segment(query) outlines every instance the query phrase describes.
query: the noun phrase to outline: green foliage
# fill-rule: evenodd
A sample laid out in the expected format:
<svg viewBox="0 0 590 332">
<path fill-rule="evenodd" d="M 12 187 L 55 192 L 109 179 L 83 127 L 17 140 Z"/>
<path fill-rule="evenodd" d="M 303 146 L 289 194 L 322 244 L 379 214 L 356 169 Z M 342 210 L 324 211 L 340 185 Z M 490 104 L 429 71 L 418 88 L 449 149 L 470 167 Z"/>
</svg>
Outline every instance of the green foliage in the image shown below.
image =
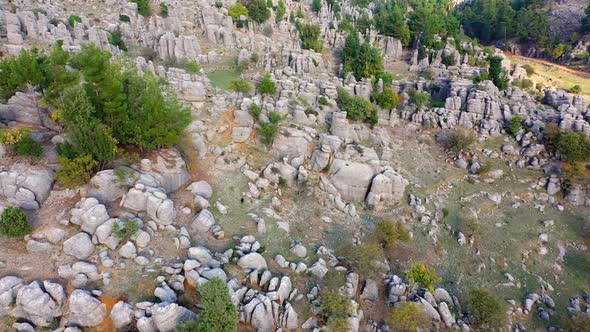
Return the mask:
<svg viewBox="0 0 590 332">
<path fill-rule="evenodd" d="M 507 125 L 507 130 L 510 135 L 515 136 L 516 136 L 522 127 L 521 122 L 522 124 L 522 120 L 519 116 L 515 116 L 511 118 Z"/>
<path fill-rule="evenodd" d="M 37 87 L 44 83 L 47 70 L 47 61 L 46 57 L 39 54 L 38 50 L 34 49 L 30 50 L 25 49 L 20 53 L 18 57 L 8 57 L 0 60 L 0 102 L 5 101 L 14 95 L 17 91 L 22 90 L 28 85 L 33 87 Z"/>
<path fill-rule="evenodd" d="M 442 280 L 436 275 L 436 271 L 427 267 L 423 264 L 417 263 L 411 263 L 409 271 L 406 272 L 406 278 L 412 282 L 417 284 L 431 291 L 435 290 L 434 289 L 434 285 Z"/>
<path fill-rule="evenodd" d="M 274 139 L 278 134 L 278 126 L 277 124 L 268 122 L 269 123 L 262 123 L 257 131 L 261 138 L 262 143 L 266 145 L 271 145 Z"/>
<path fill-rule="evenodd" d="M 410 238 L 408 233 L 402 224 L 388 220 L 386 220 L 377 224 L 374 234 L 379 242 L 387 247 L 394 247 L 399 241 L 404 242 L 409 242 Z"/>
<path fill-rule="evenodd" d="M 228 13 L 232 18 L 233 22 L 237 22 L 240 17 L 241 16 L 248 17 L 248 9 L 240 2 L 236 2 L 236 3 L 228 7 Z"/>
<path fill-rule="evenodd" d="M 115 31 L 113 32 L 109 32 L 108 39 L 109 43 L 114 46 L 118 47 L 119 49 L 123 51 L 127 51 L 128 50 L 125 43 L 122 38 L 120 31 Z"/>
<path fill-rule="evenodd" d="M 579 85 L 574 85 L 572 88 L 568 89 L 568 92 L 574 94 L 579 94 L 583 91 L 581 91 L 581 86 Z"/>
<path fill-rule="evenodd" d="M 114 222 L 113 227 L 112 233 L 116 238 L 120 239 L 129 238 L 135 235 L 139 229 L 140 224 L 138 220 L 134 219 L 121 218 L 119 222 Z"/>
<path fill-rule="evenodd" d="M 555 59 L 559 59 L 566 53 L 571 49 L 571 46 L 564 44 L 560 43 L 553 49 L 552 54 L 553 58 Z"/>
<path fill-rule="evenodd" d="M 395 331 L 414 332 L 424 330 L 430 328 L 432 324 L 431 320 L 421 307 L 412 302 L 405 302 L 400 306 L 392 309 L 386 320 L 390 327 Z"/>
<path fill-rule="evenodd" d="M 7 145 L 13 145 L 17 144 L 22 141 L 25 137 L 30 135 L 31 130 L 27 128 L 17 128 L 13 129 L 8 129 L 0 130 L 0 143 Z"/>
<path fill-rule="evenodd" d="M 339 105 L 342 111 L 347 112 L 347 118 L 348 118 L 354 121 L 363 121 L 367 122 L 372 125 L 377 124 L 378 120 L 378 116 L 376 108 L 370 103 L 370 101 L 362 97 L 356 96 L 352 96 L 342 88 L 337 88 L 338 94 Z"/>
<path fill-rule="evenodd" d="M 196 320 L 189 320 L 177 325 L 176 330 L 176 332 L 198 332 L 198 321 Z"/>
<path fill-rule="evenodd" d="M 296 13 L 296 17 L 302 19 L 306 18 L 305 17 L 303 11 L 299 8 Z"/>
<path fill-rule="evenodd" d="M 279 124 L 279 122 L 284 118 L 278 113 L 273 111 L 268 114 L 269 123 L 270 122 L 272 124 Z"/>
<path fill-rule="evenodd" d="M 527 79 L 523 79 L 521 80 L 513 80 L 512 83 L 513 86 L 516 86 L 522 89 L 528 89 L 532 88 L 534 84 L 532 80 Z"/>
<path fill-rule="evenodd" d="M 266 5 L 266 2 L 263 0 L 251 0 L 247 5 L 248 13 L 249 17 L 255 22 L 262 23 L 269 19 L 271 15 L 270 11 Z"/>
<path fill-rule="evenodd" d="M 129 16 L 125 15 L 120 15 L 119 18 L 120 21 L 125 23 L 129 23 L 130 21 L 130 20 Z"/>
<path fill-rule="evenodd" d="M 183 62 L 182 67 L 184 69 L 188 72 L 194 74 L 199 74 L 201 70 L 201 66 L 198 62 L 191 60 L 187 60 Z"/>
<path fill-rule="evenodd" d="M 475 326 L 490 328 L 498 328 L 502 326 L 505 320 L 505 309 L 503 304 L 492 293 L 485 289 L 482 288 L 469 291 L 467 305 L 469 310 L 474 319 Z"/>
<path fill-rule="evenodd" d="M 14 145 L 14 151 L 17 155 L 24 156 L 32 157 L 37 159 L 40 158 L 43 152 L 43 149 L 40 143 L 32 139 L 30 134 L 24 137 L 19 142 Z"/>
<path fill-rule="evenodd" d="M 321 11 L 322 5 L 321 0 L 313 0 L 311 6 L 312 11 L 317 14 Z"/>
<path fill-rule="evenodd" d="M 238 313 L 232 302 L 228 289 L 224 281 L 217 277 L 214 277 L 199 287 L 199 293 L 201 302 L 203 309 L 199 316 L 198 327 L 196 331 L 203 332 L 207 331 L 228 332 L 233 332 L 237 331 Z"/>
<path fill-rule="evenodd" d="M 62 156 L 58 160 L 61 168 L 55 173 L 55 180 L 69 188 L 76 188 L 85 185 L 90 180 L 94 167 L 98 165 L 98 162 L 93 159 L 91 155 L 86 155 L 82 156 L 79 156 L 72 159 Z"/>
<path fill-rule="evenodd" d="M 330 104 L 328 100 L 325 96 L 321 96 L 318 101 L 319 105 L 324 106 L 329 106 Z"/>
<path fill-rule="evenodd" d="M 586 15 L 582 20 L 581 31 L 585 33 L 590 32 L 590 4 L 586 7 L 585 11 L 585 15 Z"/>
<path fill-rule="evenodd" d="M 168 17 L 169 13 L 169 9 L 166 3 L 160 3 L 160 16 L 164 18 Z"/>
<path fill-rule="evenodd" d="M 395 80 L 399 80 L 399 77 L 396 75 L 395 74 L 383 71 L 379 72 L 375 75 L 374 83 L 378 82 L 380 78 L 382 80 L 384 85 L 389 85 Z"/>
<path fill-rule="evenodd" d="M 275 19 L 277 23 L 283 20 L 286 13 L 286 6 L 284 0 L 280 0 L 278 4 L 277 8 L 275 12 Z"/>
<path fill-rule="evenodd" d="M 522 66 L 526 71 L 527 72 L 527 76 L 530 77 L 535 74 L 535 70 L 531 65 L 527 64 L 526 64 Z"/>
<path fill-rule="evenodd" d="M 456 65 L 456 59 L 454 55 L 452 53 L 451 55 L 445 56 L 442 57 L 442 64 L 444 64 L 446 66 L 452 66 Z"/>
<path fill-rule="evenodd" d="M 260 106 L 254 103 L 252 103 L 249 108 L 249 111 L 250 113 L 253 117 L 255 121 L 258 121 L 260 117 L 262 110 Z"/>
<path fill-rule="evenodd" d="M 503 71 L 501 63 L 502 62 L 502 58 L 498 56 L 488 56 L 487 61 L 488 59 L 489 65 L 489 74 L 490 78 L 494 84 L 499 90 L 503 90 L 507 87 L 508 81 Z"/>
<path fill-rule="evenodd" d="M 339 256 L 343 256 L 347 257 L 349 262 L 351 265 L 353 270 L 363 274 L 364 277 L 376 280 L 381 278 L 381 274 L 385 272 L 383 266 L 376 263 L 381 262 L 385 259 L 385 254 L 381 245 L 375 242 L 367 241 L 355 246 L 350 244 L 339 247 L 336 252 Z"/>
<path fill-rule="evenodd" d="M 6 207 L 0 216 L 0 235 L 11 237 L 20 237 L 30 233 L 33 229 L 25 213 L 21 210 L 15 207 Z"/>
<path fill-rule="evenodd" d="M 590 160 L 590 140 L 584 133 L 578 132 L 570 132 L 566 133 L 562 133 L 557 137 L 556 147 L 559 152 L 566 157 L 569 162 L 584 162 Z"/>
<path fill-rule="evenodd" d="M 272 81 L 270 74 L 265 74 L 258 86 L 258 90 L 261 94 L 265 94 L 274 95 L 276 92 L 276 85 L 274 81 Z"/>
<path fill-rule="evenodd" d="M 400 100 L 399 95 L 389 88 L 388 87 L 384 87 L 382 92 L 373 94 L 373 97 L 376 103 L 383 108 L 390 110 L 396 108 L 399 104 Z"/>
<path fill-rule="evenodd" d="M 253 87 L 251 83 L 247 81 L 242 79 L 237 79 L 239 80 L 234 80 L 229 83 L 229 89 L 232 91 L 240 93 L 250 93 L 253 89 Z"/>
<path fill-rule="evenodd" d="M 82 21 L 80 17 L 76 15 L 70 15 L 68 19 L 68 22 L 71 27 L 75 27 L 73 26 L 77 23 L 81 23 Z"/>
<path fill-rule="evenodd" d="M 149 0 L 129 0 L 132 2 L 136 3 L 138 7 L 138 12 L 143 16 L 151 16 L 151 10 Z"/>
<path fill-rule="evenodd" d="M 413 91 L 411 94 L 412 101 L 413 101 L 417 108 L 418 109 L 422 109 L 423 105 L 424 107 L 428 101 L 430 97 L 430 95 L 429 94 L 424 92 L 424 93 Z"/>
<path fill-rule="evenodd" d="M 320 38 L 320 28 L 318 25 L 310 24 L 297 24 L 298 29 L 301 42 L 301 47 L 304 49 L 309 49 L 313 50 L 317 52 L 321 52 L 323 48 L 323 44 Z"/>
<path fill-rule="evenodd" d="M 319 314 L 321 323 L 326 325 L 331 331 L 345 331 L 349 328 L 348 317 L 352 309 L 350 300 L 336 291 L 327 291 L 320 295 L 319 302 L 320 300 L 320 305 Z"/>
<path fill-rule="evenodd" d="M 359 36 L 357 32 L 353 31 L 347 36 L 344 47 L 342 51 L 342 58 L 345 73 L 351 72 L 357 80 L 359 80 L 364 77 L 369 77 L 381 73 L 383 70 L 382 58 L 380 50 L 371 46 L 366 39 L 361 45 Z"/>
<path fill-rule="evenodd" d="M 448 133 L 444 144 L 446 148 L 456 153 L 457 153 L 466 149 L 473 143 L 475 139 L 474 139 L 473 135 L 469 134 L 469 133 L 462 130 L 454 129 L 456 130 L 452 130 Z"/>
</svg>

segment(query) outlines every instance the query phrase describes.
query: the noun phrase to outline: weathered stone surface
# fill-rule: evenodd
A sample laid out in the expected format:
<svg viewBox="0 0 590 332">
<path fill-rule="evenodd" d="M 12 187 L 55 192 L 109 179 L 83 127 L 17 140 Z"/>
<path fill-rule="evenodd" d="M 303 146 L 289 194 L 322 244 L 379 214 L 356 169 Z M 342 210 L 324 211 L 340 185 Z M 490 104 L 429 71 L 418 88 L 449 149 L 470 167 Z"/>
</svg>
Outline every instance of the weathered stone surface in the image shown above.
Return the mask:
<svg viewBox="0 0 590 332">
<path fill-rule="evenodd" d="M 102 303 L 96 298 L 91 295 L 88 291 L 77 289 L 72 292 L 69 298 L 68 307 L 70 313 L 68 317 L 68 322 L 84 327 L 95 327 L 102 323 L 107 314 L 106 309 L 106 305 Z"/>
</svg>

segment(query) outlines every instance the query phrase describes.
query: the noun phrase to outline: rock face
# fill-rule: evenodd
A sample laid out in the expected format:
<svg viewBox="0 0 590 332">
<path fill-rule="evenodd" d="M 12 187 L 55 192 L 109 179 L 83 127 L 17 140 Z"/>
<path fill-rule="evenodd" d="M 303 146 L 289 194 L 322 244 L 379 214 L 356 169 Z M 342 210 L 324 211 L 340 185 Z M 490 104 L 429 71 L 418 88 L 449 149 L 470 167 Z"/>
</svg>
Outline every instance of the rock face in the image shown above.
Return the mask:
<svg viewBox="0 0 590 332">
<path fill-rule="evenodd" d="M 114 201 L 121 197 L 125 194 L 124 184 L 117 176 L 114 170 L 105 170 L 100 172 L 99 172 L 93 176 L 86 187 L 87 189 L 87 196 L 92 197 L 103 203 L 109 203 Z"/>
<path fill-rule="evenodd" d="M 75 208 L 71 210 L 72 216 L 70 220 L 72 223 L 80 226 L 82 231 L 92 235 L 96 230 L 100 226 L 110 218 L 104 205 L 98 203 L 98 200 L 94 198 L 87 198 L 77 203 Z"/>
<path fill-rule="evenodd" d="M 65 292 L 61 285 L 46 281 L 42 285 L 39 281 L 35 281 L 19 289 L 16 296 L 16 312 L 14 315 L 28 320 L 39 326 L 48 326 L 52 323 L 53 319 L 62 315 L 66 297 Z"/>
<path fill-rule="evenodd" d="M 86 259 L 95 251 L 95 246 L 92 241 L 90 237 L 87 233 L 81 232 L 68 239 L 69 240 L 64 241 L 63 248 L 65 254 L 76 258 L 82 260 Z"/>
<path fill-rule="evenodd" d="M 125 194 L 121 202 L 121 205 L 126 208 L 136 212 L 146 212 L 149 217 L 157 223 L 163 225 L 169 225 L 175 222 L 176 212 L 173 201 L 167 197 L 165 193 L 159 190 L 148 187 L 140 183 L 138 183 Z"/>
<path fill-rule="evenodd" d="M 363 201 L 368 193 L 374 173 L 372 168 L 368 165 L 356 162 L 348 161 L 340 159 L 335 159 L 330 169 L 330 181 L 342 196 L 343 199 L 356 202 Z"/>
<path fill-rule="evenodd" d="M 263 256 L 258 253 L 250 253 L 248 254 L 243 256 L 238 260 L 238 264 L 241 268 L 251 270 L 262 270 L 267 268 L 267 264 Z"/>
<path fill-rule="evenodd" d="M 170 332 L 175 331 L 177 325 L 185 321 L 190 320 L 196 319 L 196 314 L 193 312 L 175 303 L 164 302 L 154 305 L 152 309 L 152 315 L 154 323 L 158 331 L 165 332 Z"/>
<path fill-rule="evenodd" d="M 85 327 L 95 327 L 102 323 L 107 314 L 106 305 L 102 303 L 96 298 L 91 295 L 88 291 L 78 289 L 73 291 L 69 298 L 68 305 L 70 313 L 68 320 L 70 323 Z"/>
<path fill-rule="evenodd" d="M 367 204 L 370 206 L 376 207 L 380 205 L 389 205 L 401 201 L 404 197 L 405 188 L 408 184 L 408 181 L 404 179 L 401 175 L 390 169 L 385 171 L 385 172 L 374 177 L 371 184 L 370 191 L 366 199 Z"/>
<path fill-rule="evenodd" d="M 40 166 L 32 166 L 21 164 L 13 164 L 9 169 L 0 170 L 0 198 L 5 200 L 11 205 L 17 206 L 26 209 L 38 209 L 47 198 L 53 182 L 53 171 L 47 168 Z"/>
</svg>

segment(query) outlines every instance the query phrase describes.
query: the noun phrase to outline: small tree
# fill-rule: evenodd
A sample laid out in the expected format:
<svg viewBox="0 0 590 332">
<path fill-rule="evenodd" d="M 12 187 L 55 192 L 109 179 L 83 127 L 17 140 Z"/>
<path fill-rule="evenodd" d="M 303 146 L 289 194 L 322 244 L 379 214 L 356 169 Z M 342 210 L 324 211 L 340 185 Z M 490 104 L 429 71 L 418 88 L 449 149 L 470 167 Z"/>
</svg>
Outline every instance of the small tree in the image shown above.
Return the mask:
<svg viewBox="0 0 590 332">
<path fill-rule="evenodd" d="M 508 123 L 507 128 L 508 134 L 509 132 L 512 136 L 516 136 L 522 127 L 521 122 L 523 121 L 522 120 L 519 116 L 515 116 L 511 118 L 511 119 Z"/>
<path fill-rule="evenodd" d="M 24 136 L 24 138 L 14 145 L 14 152 L 18 155 L 23 156 L 27 156 L 35 158 L 40 158 L 43 152 L 43 149 L 40 143 L 32 139 L 31 134 Z"/>
<path fill-rule="evenodd" d="M 261 94 L 267 94 L 272 95 L 276 93 L 276 85 L 272 80 L 270 74 L 265 74 L 261 82 L 259 83 L 258 90 Z"/>
<path fill-rule="evenodd" d="M 275 19 L 277 23 L 283 20 L 286 13 L 286 6 L 284 1 L 282 0 L 280 0 L 276 9 L 275 14 Z"/>
<path fill-rule="evenodd" d="M 278 134 L 278 128 L 277 124 L 272 123 L 268 122 L 270 123 L 263 123 L 261 124 L 259 130 L 258 128 L 258 133 L 261 137 L 261 141 L 266 145 L 271 145 L 274 139 Z"/>
<path fill-rule="evenodd" d="M 164 18 L 168 17 L 169 13 L 169 9 L 166 3 L 160 3 L 160 16 Z"/>
<path fill-rule="evenodd" d="M 500 90 L 504 90 L 508 85 L 508 81 L 506 77 L 503 72 L 502 65 L 502 58 L 498 56 L 488 56 L 487 61 L 488 59 L 489 65 L 489 74 L 490 78 L 496 87 Z"/>
<path fill-rule="evenodd" d="M 240 93 L 250 93 L 253 89 L 253 87 L 251 83 L 247 81 L 242 79 L 237 79 L 239 80 L 232 80 L 229 84 L 229 89 L 232 91 Z"/>
<path fill-rule="evenodd" d="M 348 319 L 350 313 L 352 309 L 350 300 L 344 296 L 335 291 L 328 291 L 320 296 L 320 307 L 319 314 L 321 323 L 326 325 L 331 331 L 343 331 L 347 330 L 349 326 Z"/>
<path fill-rule="evenodd" d="M 323 44 L 320 38 L 320 33 L 321 33 L 319 25 L 309 24 L 297 24 L 297 29 L 298 29 L 301 42 L 301 47 L 304 49 L 309 49 L 313 50 L 317 52 L 321 52 L 323 48 Z"/>
<path fill-rule="evenodd" d="M 387 322 L 394 331 L 415 332 L 421 330 L 427 329 L 432 326 L 432 321 L 424 311 L 418 304 L 411 302 L 405 302 L 399 307 L 393 308 L 387 318 Z"/>
<path fill-rule="evenodd" d="M 347 112 L 347 118 L 348 118 L 354 121 L 365 121 L 372 125 L 376 125 L 378 121 L 378 117 L 377 110 L 373 106 L 370 101 L 362 97 L 356 96 L 351 96 L 347 91 L 342 88 L 337 89 L 338 94 L 338 98 L 340 107 L 342 111 Z"/>
<path fill-rule="evenodd" d="M 458 153 L 468 148 L 474 141 L 474 137 L 470 134 L 462 130 L 455 129 L 449 132 L 447 136 L 444 144 L 446 148 L 456 153 Z"/>
<path fill-rule="evenodd" d="M 569 162 L 580 162 L 590 160 L 590 140 L 584 133 L 578 132 L 570 132 L 566 133 L 563 133 L 559 135 L 556 146 L 558 151 L 565 156 Z"/>
<path fill-rule="evenodd" d="M 232 18 L 233 22 L 237 22 L 240 17 L 241 16 L 248 17 L 248 9 L 240 2 L 236 2 L 236 3 L 230 6 L 229 5 L 228 13 Z"/>
<path fill-rule="evenodd" d="M 197 331 L 235 332 L 237 329 L 238 313 L 231 300 L 230 293 L 224 281 L 217 277 L 214 277 L 207 282 L 201 285 L 199 289 L 203 310 L 199 316 L 198 326 Z"/>
<path fill-rule="evenodd" d="M 434 290 L 434 285 L 442 280 L 436 275 L 436 271 L 427 267 L 423 264 L 418 263 L 414 263 L 410 265 L 410 269 L 406 272 L 406 276 L 410 281 L 419 285 L 432 291 Z"/>
<path fill-rule="evenodd" d="M 477 326 L 489 328 L 497 328 L 503 326 L 505 319 L 505 309 L 501 302 L 486 289 L 481 288 L 479 289 L 470 290 L 468 297 L 468 308 L 474 319 L 474 322 Z"/>
<path fill-rule="evenodd" d="M 119 239 L 129 238 L 136 234 L 139 229 L 139 221 L 134 219 L 121 218 L 119 222 L 115 222 L 113 226 L 112 232 L 115 237 Z"/>
<path fill-rule="evenodd" d="M 255 121 L 258 121 L 262 112 L 262 110 L 260 106 L 254 103 L 252 103 L 249 108 L 249 111 Z"/>
<path fill-rule="evenodd" d="M 430 97 L 430 95 L 426 93 L 414 92 L 412 95 L 412 99 L 418 109 L 422 109 L 422 108 L 428 101 Z"/>
<path fill-rule="evenodd" d="M 20 237 L 30 233 L 32 230 L 32 226 L 29 221 L 25 213 L 21 210 L 15 207 L 9 207 L 4 210 L 0 216 L 0 235 L 11 237 Z"/>
<path fill-rule="evenodd" d="M 399 104 L 400 100 L 399 95 L 389 88 L 384 86 L 382 93 L 374 94 L 373 97 L 376 103 L 383 108 L 390 110 L 396 108 Z"/>
<path fill-rule="evenodd" d="M 258 23 L 262 23 L 266 21 L 271 15 L 270 11 L 267 6 L 266 1 L 262 0 L 252 0 L 247 4 L 248 14 L 250 18 L 254 21 Z"/>
<path fill-rule="evenodd" d="M 151 16 L 151 10 L 149 0 L 131 0 L 131 2 L 133 2 L 137 4 L 138 8 L 138 12 L 143 16 Z"/>
<path fill-rule="evenodd" d="M 76 15 L 70 15 L 68 19 L 68 22 L 71 27 L 75 27 L 73 26 L 77 23 L 81 23 L 82 21 L 80 17 Z"/>
<path fill-rule="evenodd" d="M 378 241 L 387 247 L 392 247 L 396 245 L 398 241 L 407 242 L 410 240 L 408 233 L 405 229 L 402 224 L 388 220 L 378 223 L 374 233 L 377 237 Z"/>
<path fill-rule="evenodd" d="M 311 8 L 313 12 L 317 14 L 318 13 L 321 11 L 322 5 L 321 0 L 313 0 L 312 3 Z"/>
<path fill-rule="evenodd" d="M 570 93 L 575 94 L 579 94 L 583 91 L 581 91 L 581 86 L 579 85 L 575 85 L 567 91 L 571 92 Z"/>
</svg>

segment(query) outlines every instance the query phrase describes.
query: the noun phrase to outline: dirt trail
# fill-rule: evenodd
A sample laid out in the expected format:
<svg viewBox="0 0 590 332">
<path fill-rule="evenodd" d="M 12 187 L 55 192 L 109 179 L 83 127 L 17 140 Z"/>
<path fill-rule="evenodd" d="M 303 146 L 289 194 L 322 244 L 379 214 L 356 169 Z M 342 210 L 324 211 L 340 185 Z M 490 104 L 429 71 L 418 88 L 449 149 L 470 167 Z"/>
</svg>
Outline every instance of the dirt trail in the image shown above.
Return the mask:
<svg viewBox="0 0 590 332">
<path fill-rule="evenodd" d="M 503 53 L 510 58 L 518 59 L 525 62 L 529 62 L 533 63 L 547 67 L 546 70 L 555 70 L 564 71 L 569 73 L 586 79 L 590 79 L 590 73 L 585 72 L 573 69 L 566 66 L 560 65 L 546 60 L 535 58 L 526 57 L 521 55 L 516 55 L 510 52 Z"/>
</svg>

